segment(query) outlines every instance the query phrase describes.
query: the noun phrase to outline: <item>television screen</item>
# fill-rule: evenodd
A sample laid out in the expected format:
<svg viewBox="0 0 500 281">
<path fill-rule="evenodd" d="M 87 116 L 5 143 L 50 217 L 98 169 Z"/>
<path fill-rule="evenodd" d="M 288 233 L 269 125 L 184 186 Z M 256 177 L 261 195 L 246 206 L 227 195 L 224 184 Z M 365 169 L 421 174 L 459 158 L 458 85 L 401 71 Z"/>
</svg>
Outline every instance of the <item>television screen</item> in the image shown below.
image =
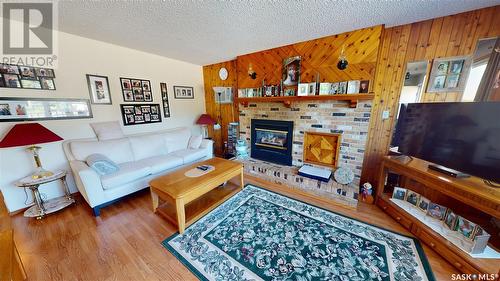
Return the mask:
<svg viewBox="0 0 500 281">
<path fill-rule="evenodd" d="M 465 103 L 458 102 L 454 103 L 417 103 L 402 105 L 394 138 L 393 146 L 398 146 L 401 153 L 412 156 L 472 175 L 496 182 L 500 182 L 500 102 L 475 102 Z"/>
</svg>

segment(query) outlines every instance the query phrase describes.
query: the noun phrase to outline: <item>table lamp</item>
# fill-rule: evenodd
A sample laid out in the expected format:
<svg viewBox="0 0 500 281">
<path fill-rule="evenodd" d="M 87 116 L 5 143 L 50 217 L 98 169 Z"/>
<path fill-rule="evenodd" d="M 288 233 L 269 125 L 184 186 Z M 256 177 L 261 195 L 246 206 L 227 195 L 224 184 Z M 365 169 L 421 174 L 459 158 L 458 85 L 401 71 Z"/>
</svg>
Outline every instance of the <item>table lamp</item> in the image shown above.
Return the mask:
<svg viewBox="0 0 500 281">
<path fill-rule="evenodd" d="M 212 125 L 216 123 L 208 114 L 202 114 L 197 121 L 196 124 L 201 125 L 203 130 L 203 138 L 208 138 L 208 130 L 207 125 Z"/>
<path fill-rule="evenodd" d="M 43 169 L 38 151 L 42 148 L 35 145 L 38 144 L 52 142 L 63 140 L 62 138 L 38 123 L 26 123 L 24 124 L 15 124 L 0 142 L 0 148 L 16 147 L 29 145 L 27 150 L 32 152 L 36 166 L 36 170 L 32 177 L 33 179 L 37 179 L 45 177 L 52 176 L 54 173 Z"/>
</svg>

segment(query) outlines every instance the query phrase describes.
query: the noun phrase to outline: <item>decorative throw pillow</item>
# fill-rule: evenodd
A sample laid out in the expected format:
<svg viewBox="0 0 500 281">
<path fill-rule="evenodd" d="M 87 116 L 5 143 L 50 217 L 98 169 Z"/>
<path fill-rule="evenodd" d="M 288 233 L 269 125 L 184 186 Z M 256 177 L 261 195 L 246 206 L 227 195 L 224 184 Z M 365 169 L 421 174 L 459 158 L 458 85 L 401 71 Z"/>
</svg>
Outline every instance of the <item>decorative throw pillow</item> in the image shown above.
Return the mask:
<svg viewBox="0 0 500 281">
<path fill-rule="evenodd" d="M 106 175 L 117 172 L 120 169 L 118 165 L 103 154 L 91 154 L 86 158 L 86 162 L 88 166 L 95 170 L 100 176 Z"/>
<path fill-rule="evenodd" d="M 118 121 L 111 121 L 109 122 L 92 123 L 90 124 L 94 131 L 99 141 L 105 140 L 118 139 L 125 137 Z"/>
<path fill-rule="evenodd" d="M 203 139 L 201 135 L 197 135 L 195 136 L 191 136 L 189 140 L 188 147 L 190 149 L 198 149 L 200 146 L 202 142 L 202 138 Z"/>
</svg>

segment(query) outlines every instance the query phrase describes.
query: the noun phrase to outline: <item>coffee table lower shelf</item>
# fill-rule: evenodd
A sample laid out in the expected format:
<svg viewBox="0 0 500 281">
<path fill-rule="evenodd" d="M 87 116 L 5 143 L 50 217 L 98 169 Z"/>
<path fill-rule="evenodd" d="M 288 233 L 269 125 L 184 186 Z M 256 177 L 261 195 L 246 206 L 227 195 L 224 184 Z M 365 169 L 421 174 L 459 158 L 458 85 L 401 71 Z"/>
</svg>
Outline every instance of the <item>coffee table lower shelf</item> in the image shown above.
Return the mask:
<svg viewBox="0 0 500 281">
<path fill-rule="evenodd" d="M 214 209 L 241 190 L 240 186 L 231 182 L 227 182 L 225 186 L 216 188 L 191 202 L 185 205 L 185 219 L 186 217 L 185 226 L 186 228 Z M 160 204 L 156 210 L 158 214 L 159 214 L 173 224 L 178 226 L 175 202 L 165 202 Z"/>
</svg>

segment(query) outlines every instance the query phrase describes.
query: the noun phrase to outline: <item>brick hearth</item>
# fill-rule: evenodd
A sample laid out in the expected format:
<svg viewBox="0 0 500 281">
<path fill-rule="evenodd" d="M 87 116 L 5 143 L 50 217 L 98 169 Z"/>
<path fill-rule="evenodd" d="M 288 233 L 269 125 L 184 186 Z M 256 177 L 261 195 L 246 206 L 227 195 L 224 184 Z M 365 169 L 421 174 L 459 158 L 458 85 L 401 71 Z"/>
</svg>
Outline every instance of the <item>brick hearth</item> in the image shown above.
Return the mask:
<svg viewBox="0 0 500 281">
<path fill-rule="evenodd" d="M 371 101 L 359 101 L 356 108 L 349 108 L 348 104 L 342 101 L 319 101 L 312 103 L 294 103 L 290 109 L 279 103 L 251 103 L 246 106 L 240 106 L 240 137 L 250 141 L 251 133 L 251 119 L 285 120 L 294 122 L 293 143 L 293 167 L 285 167 L 260 161 L 244 161 L 246 170 L 263 174 L 271 180 L 282 183 L 286 182 L 290 185 L 318 194 L 323 194 L 349 205 L 356 204 L 359 184 L 368 129 L 371 107 Z M 342 135 L 341 140 L 338 166 L 350 168 L 355 174 L 355 180 L 348 186 L 340 185 L 332 180 L 327 184 L 323 184 L 296 175 L 296 167 L 303 166 L 303 147 L 304 135 L 306 131 L 313 132 L 338 133 Z M 284 174 L 288 174 L 292 176 L 284 179 Z M 276 171 L 281 176 L 275 176 Z M 260 168 L 264 172 L 257 172 Z"/>
</svg>

